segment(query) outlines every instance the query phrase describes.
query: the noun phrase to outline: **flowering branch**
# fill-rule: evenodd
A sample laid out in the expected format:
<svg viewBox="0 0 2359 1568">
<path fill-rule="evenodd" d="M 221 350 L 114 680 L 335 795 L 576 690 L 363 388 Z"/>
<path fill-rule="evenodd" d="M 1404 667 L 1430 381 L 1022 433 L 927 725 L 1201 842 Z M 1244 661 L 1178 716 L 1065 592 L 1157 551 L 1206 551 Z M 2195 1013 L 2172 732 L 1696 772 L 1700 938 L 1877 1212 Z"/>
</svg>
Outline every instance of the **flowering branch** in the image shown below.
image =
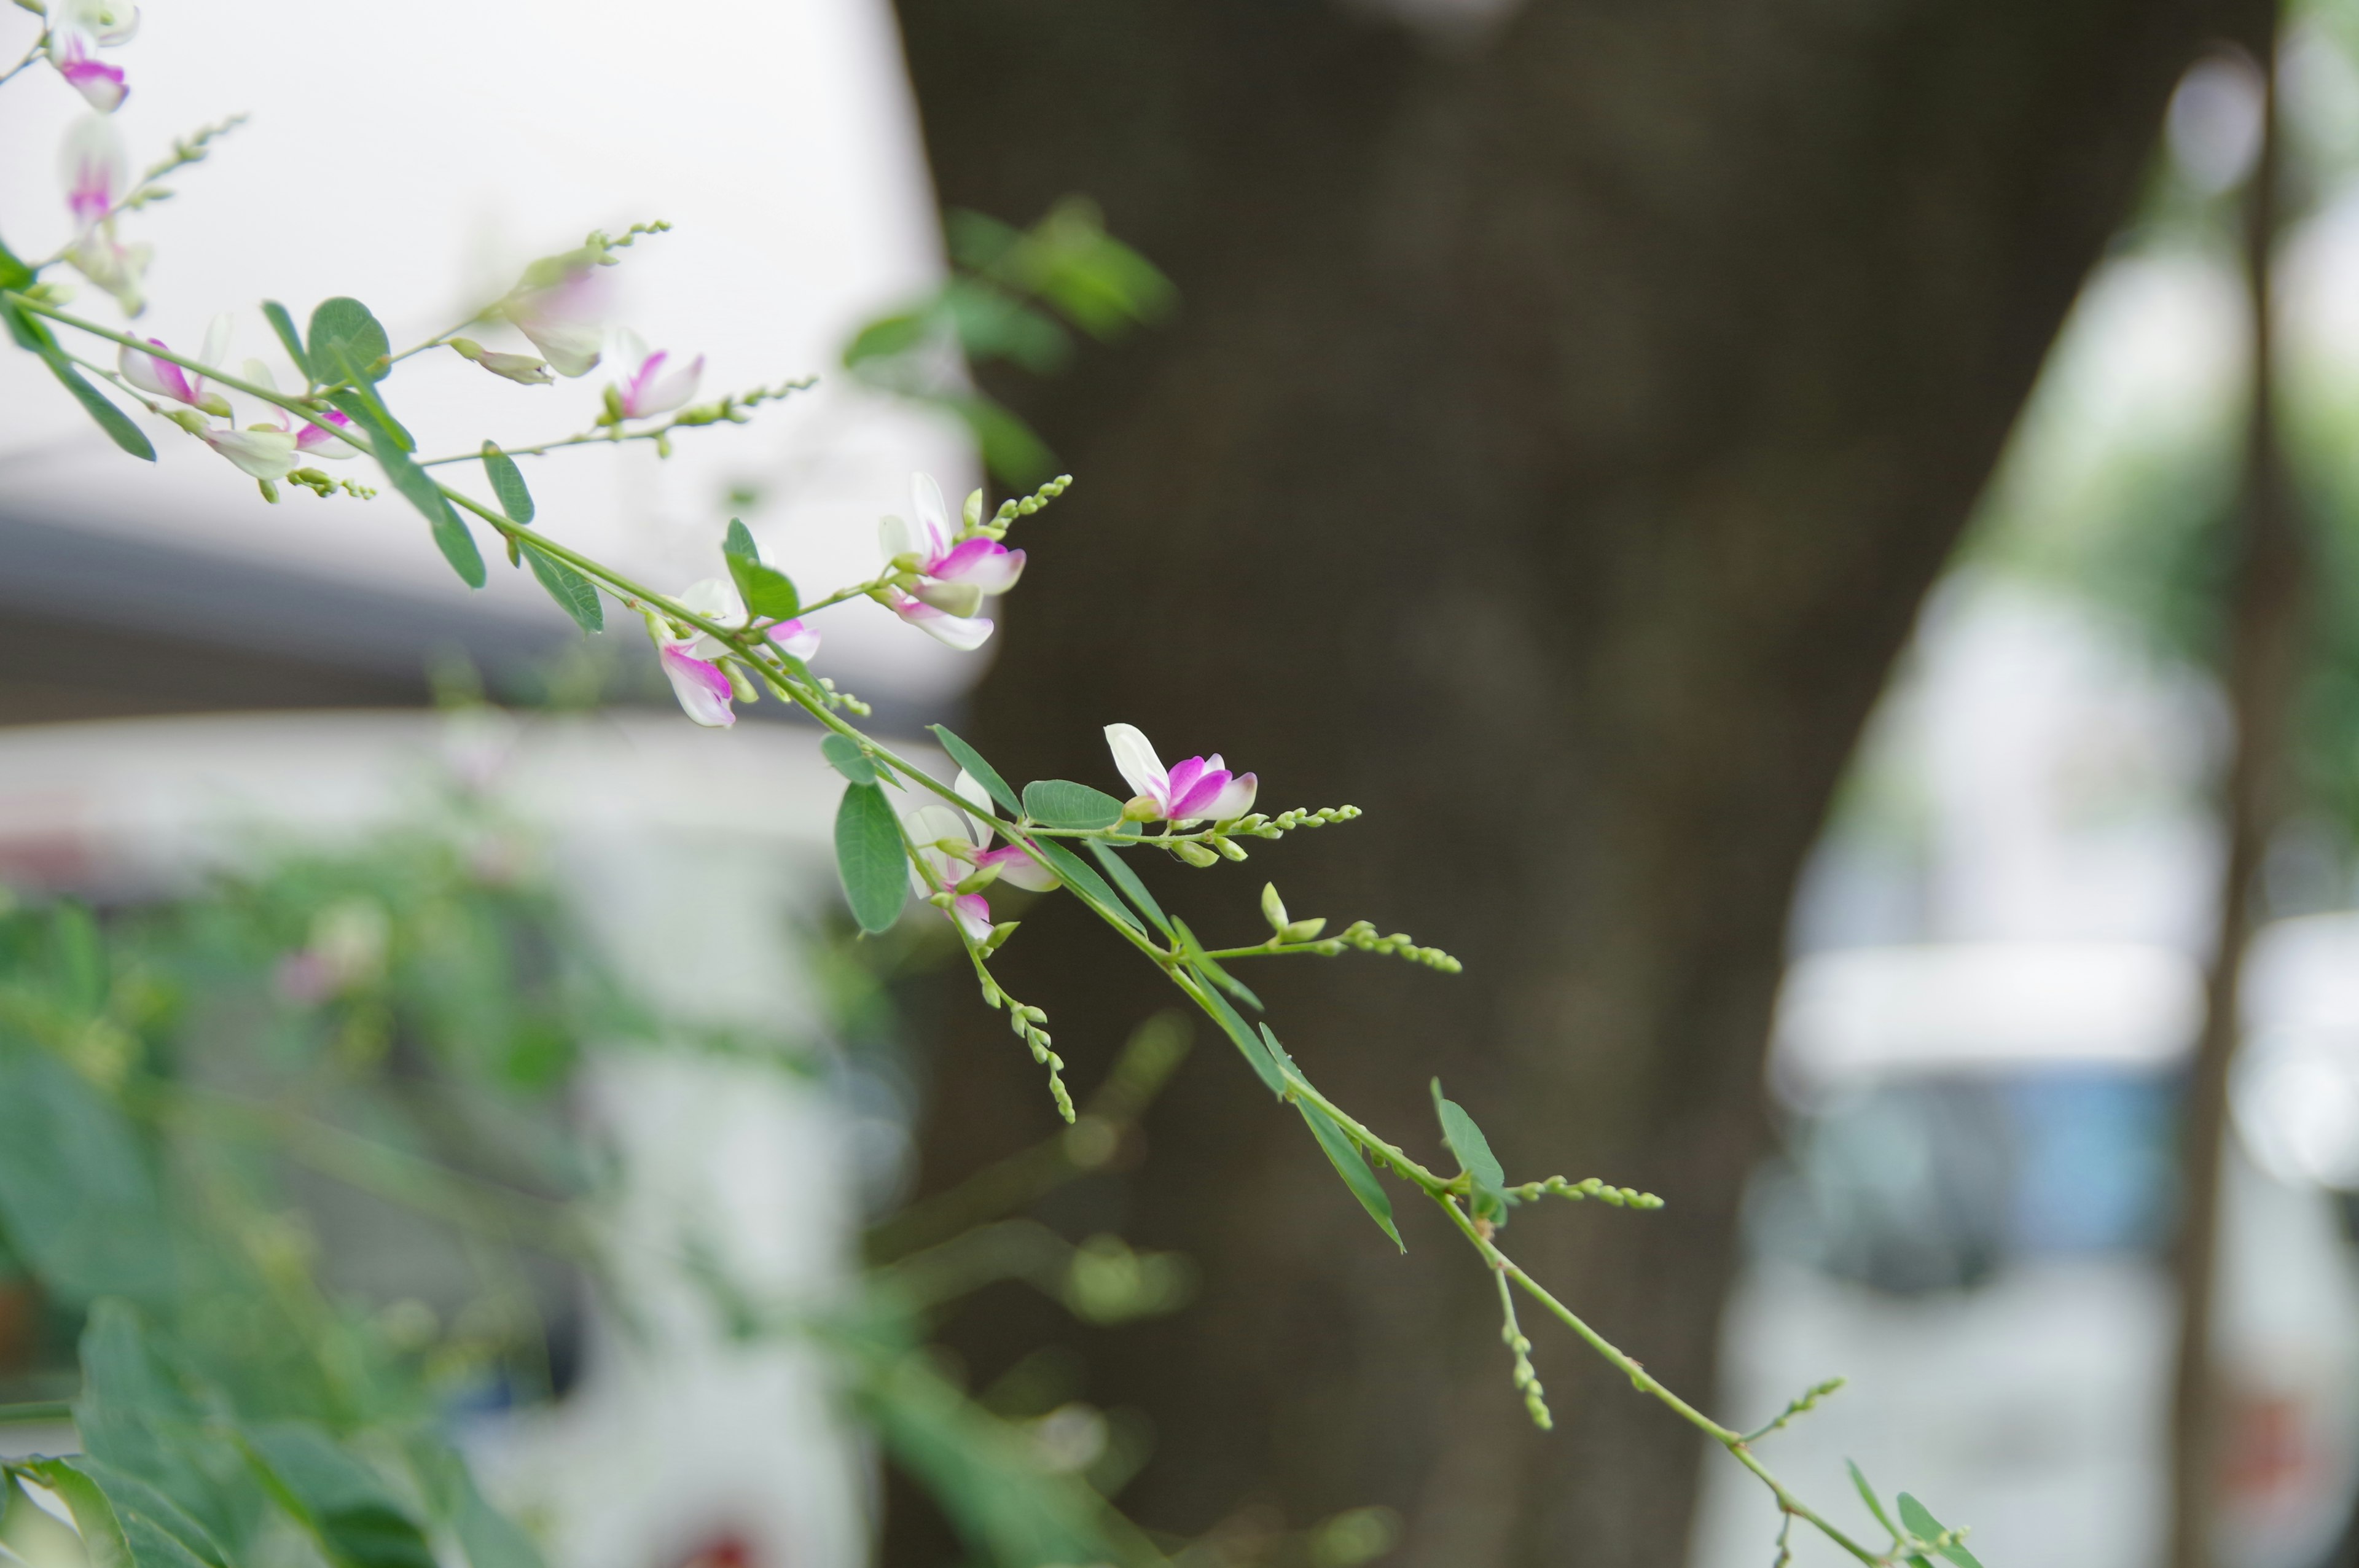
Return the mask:
<svg viewBox="0 0 2359 1568">
<path fill-rule="evenodd" d="M 753 407 L 811 385 L 800 380 L 691 406 L 702 356 L 682 362 L 624 332 L 610 343 L 592 311 L 586 282 L 656 222 L 534 263 L 516 287 L 473 319 L 506 319 L 546 358 L 488 350 L 451 330 L 395 354 L 374 314 L 349 297 L 321 303 L 304 334 L 275 302 L 263 309 L 303 389 L 283 394 L 255 361 L 239 375 L 221 368 L 226 340 L 194 357 L 63 310 L 34 268 L 0 249 L 0 315 L 16 343 L 39 354 L 121 446 L 152 457 L 145 436 L 81 373 L 84 369 L 219 452 L 273 498 L 281 479 L 327 493 L 335 485 L 304 460 L 367 456 L 428 523 L 437 546 L 471 587 L 486 579 L 471 520 L 485 526 L 587 633 L 604 628 L 601 593 L 639 615 L 687 717 L 719 729 L 766 690 L 821 727 L 823 756 L 846 781 L 834 834 L 845 895 L 864 932 L 881 933 L 897 924 L 912 896 L 943 913 L 983 994 L 1048 1073 L 1048 1090 L 1066 1122 L 1079 1124 L 1043 1009 L 1009 995 L 989 966 L 1018 925 L 994 921 L 989 897 L 999 882 L 1041 894 L 1062 889 L 1157 969 L 1234 1044 L 1261 1087 L 1299 1116 L 1367 1216 L 1405 1251 L 1382 1173 L 1407 1184 L 1438 1206 L 1497 1281 L 1514 1387 L 1540 1427 L 1552 1424 L 1515 1309 L 1520 1291 L 1648 1396 L 1723 1446 L 1772 1492 L 1786 1525 L 1799 1518 L 1859 1562 L 1877 1567 L 1939 1553 L 1957 1568 L 1980 1565 L 1906 1493 L 1896 1528 L 1863 1480 L 1861 1496 L 1892 1541 L 1881 1550 L 1862 1543 L 1797 1498 L 1752 1450 L 1833 1389 L 1823 1383 L 1751 1433 L 1720 1424 L 1688 1403 L 1526 1273 L 1497 1244 L 1513 1209 L 1551 1195 L 1650 1211 L 1661 1199 L 1595 1179 L 1509 1182 L 1474 1119 L 1432 1085 L 1436 1118 L 1459 1169 L 1447 1176 L 1419 1162 L 1317 1090 L 1266 1023 L 1248 1024 L 1261 1000 L 1223 966 L 1249 957 L 1366 952 L 1459 974 L 1454 957 L 1358 920 L 1329 936 L 1324 917 L 1295 918 L 1270 885 L 1260 901 L 1271 935 L 1261 943 L 1210 948 L 1156 901 L 1130 860 L 1148 851 L 1199 870 L 1249 858 L 1244 842 L 1356 819 L 1354 806 L 1256 813 L 1259 780 L 1212 753 L 1166 765 L 1144 733 L 1124 723 L 1105 732 L 1126 799 L 1071 780 L 1037 780 L 1017 792 L 975 749 L 940 725 L 933 731 L 958 771 L 944 781 L 844 719 L 866 708 L 810 666 L 821 645 L 816 613 L 865 598 L 951 647 L 973 650 L 995 631 L 984 608 L 1018 585 L 1027 554 L 1004 544 L 1012 527 L 1065 493 L 1066 476 L 985 514 L 977 490 L 954 517 L 930 477 L 916 477 L 910 517 L 882 520 L 879 571 L 810 601 L 733 521 L 719 577 L 666 594 L 538 531 L 529 489 L 513 460 L 600 443 L 649 441 L 665 456 L 674 429 L 745 421 Z M 617 349 L 622 376 L 603 388 L 592 429 L 529 447 L 421 459 L 380 388 L 399 362 L 445 346 L 502 378 L 534 386 L 584 375 Z M 176 145 L 172 157 L 122 191 L 116 150 L 84 129 L 69 199 L 82 235 L 60 255 L 136 313 L 144 252 L 114 240 L 115 218 L 163 196 L 158 177 L 199 157 L 232 121 Z M 75 31 L 49 30 L 10 76 L 46 53 L 102 113 L 121 101 L 123 74 L 88 53 L 129 33 L 105 0 L 72 0 Z M 44 322 L 117 345 L 114 371 L 66 354 Z M 443 481 L 434 471 L 481 460 L 493 503 Z M 227 393 L 274 409 L 278 424 L 236 427 Z"/>
</svg>

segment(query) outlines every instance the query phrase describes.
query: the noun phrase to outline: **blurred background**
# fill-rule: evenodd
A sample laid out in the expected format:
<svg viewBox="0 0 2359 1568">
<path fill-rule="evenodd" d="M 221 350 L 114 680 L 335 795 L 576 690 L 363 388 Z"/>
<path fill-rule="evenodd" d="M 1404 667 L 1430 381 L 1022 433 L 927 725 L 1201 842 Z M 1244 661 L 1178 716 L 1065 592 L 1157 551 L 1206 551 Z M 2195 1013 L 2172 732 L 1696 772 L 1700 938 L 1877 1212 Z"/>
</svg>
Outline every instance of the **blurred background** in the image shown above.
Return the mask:
<svg viewBox="0 0 2359 1568">
<path fill-rule="evenodd" d="M 670 220 L 610 275 L 607 321 L 707 363 L 707 391 L 821 378 L 750 425 L 529 466 L 550 532 L 670 588 L 704 576 L 732 515 L 807 588 L 857 578 L 914 469 L 999 497 L 1071 470 L 993 644 L 961 657 L 857 604 L 815 660 L 901 741 L 944 719 L 1019 774 L 1113 783 L 1098 733 L 1117 719 L 1259 773 L 1266 805 L 1360 805 L 1364 822 L 1256 850 L 1295 913 L 1370 919 L 1459 954 L 1464 976 L 1303 965 L 1261 989 L 1328 1092 L 1418 1152 L 1438 1071 L 1520 1178 L 1597 1175 L 1663 1194 L 1664 1211 L 1519 1213 L 1510 1249 L 1658 1375 L 1741 1427 L 1832 1375 L 1850 1385 L 1759 1447 L 1799 1494 L 1867 1531 L 1845 1464 L 1928 1500 L 1990 1566 L 2309 1568 L 2359 1563 L 2359 10 L 2343 0 L 1818 5 L 1793 0 L 801 0 L 786 7 L 212 5 L 158 5 L 123 59 L 135 162 L 201 122 L 254 116 L 139 224 L 159 252 L 141 330 L 191 347 L 217 309 L 240 311 L 232 359 L 270 348 L 253 300 L 360 295 L 404 341 L 448 325 L 591 226 Z M 549 1563 L 604 1567 L 1130 1563 L 1692 1566 L 1784 1561 L 1769 1496 L 1568 1339 L 1537 1346 L 1558 1430 L 1533 1432 L 1509 1383 L 1489 1289 L 1433 1217 L 1404 1212 L 1405 1260 L 1352 1213 L 1315 1153 L 1056 899 L 1033 905 L 1003 970 L 1050 1011 L 1086 1116 L 1068 1132 L 919 914 L 886 940 L 850 941 L 829 855 L 835 776 L 768 703 L 726 733 L 681 723 L 629 627 L 586 639 L 516 573 L 471 596 L 385 504 L 263 500 L 188 441 L 132 465 L 21 355 L 0 364 L 0 1453 L 100 1449 L 111 1301 L 241 1411 L 313 1411 L 356 1454 L 386 1433 L 439 1433 Z M 455 360 L 421 366 L 421 439 L 521 445 L 587 426 L 596 381 L 518 390 Z M 69 233 L 47 153 L 82 105 L 46 76 L 1 97 L 0 226 L 29 255 Z M 1240 887 L 1148 878 L 1204 930 L 1252 925 Z M 333 1400 L 269 1359 L 274 1337 L 315 1347 Z M 46 1568 L 44 1525 L 16 1509 L 0 1541 Z"/>
</svg>

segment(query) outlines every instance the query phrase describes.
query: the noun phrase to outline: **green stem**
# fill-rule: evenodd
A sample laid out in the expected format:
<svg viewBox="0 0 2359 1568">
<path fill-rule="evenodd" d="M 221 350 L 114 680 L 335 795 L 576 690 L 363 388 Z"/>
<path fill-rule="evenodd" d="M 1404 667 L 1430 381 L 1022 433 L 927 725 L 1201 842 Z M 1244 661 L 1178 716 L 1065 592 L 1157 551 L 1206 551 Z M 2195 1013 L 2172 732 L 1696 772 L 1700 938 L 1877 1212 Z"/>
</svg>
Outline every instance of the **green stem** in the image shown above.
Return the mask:
<svg viewBox="0 0 2359 1568">
<path fill-rule="evenodd" d="M 58 1400 L 0 1404 L 0 1425 L 43 1423 L 69 1421 L 73 1418 L 70 1401 Z"/>
</svg>

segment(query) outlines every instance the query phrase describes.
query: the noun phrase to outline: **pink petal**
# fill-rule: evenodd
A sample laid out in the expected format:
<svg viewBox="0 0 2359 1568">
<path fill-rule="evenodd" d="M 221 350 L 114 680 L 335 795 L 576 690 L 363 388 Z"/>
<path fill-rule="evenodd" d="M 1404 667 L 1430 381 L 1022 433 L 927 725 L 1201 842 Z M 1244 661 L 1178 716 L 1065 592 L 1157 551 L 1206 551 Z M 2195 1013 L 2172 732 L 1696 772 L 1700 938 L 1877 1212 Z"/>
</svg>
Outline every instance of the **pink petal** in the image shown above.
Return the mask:
<svg viewBox="0 0 2359 1568">
<path fill-rule="evenodd" d="M 821 633 L 799 618 L 778 623 L 769 628 L 766 634 L 783 652 L 796 658 L 807 661 L 815 655 L 821 644 Z"/>
<path fill-rule="evenodd" d="M 659 661 L 687 717 L 701 726 L 722 728 L 734 725 L 733 687 L 716 664 L 692 656 L 684 643 L 668 643 L 660 649 Z"/>
<path fill-rule="evenodd" d="M 306 423 L 298 433 L 296 438 L 297 449 L 305 455 L 337 460 L 346 460 L 355 455 L 355 449 L 352 444 L 315 425 Z M 342 429 L 351 428 L 352 420 L 340 411 L 330 410 L 318 416 Z"/>
<path fill-rule="evenodd" d="M 896 591 L 891 607 L 904 621 L 949 646 L 962 652 L 973 652 L 991 636 L 995 624 L 987 618 L 956 616 Z"/>
<path fill-rule="evenodd" d="M 992 930 L 991 909 L 985 897 L 978 892 L 958 896 L 952 901 L 951 915 L 970 939 L 978 942 L 987 939 Z"/>
<path fill-rule="evenodd" d="M 1174 820 L 1193 820 L 1209 815 L 1209 808 L 1232 780 L 1226 770 L 1212 770 L 1204 772 L 1183 789 L 1177 783 L 1176 770 L 1172 802 L 1167 811 Z"/>
<path fill-rule="evenodd" d="M 1011 845 L 979 854 L 976 858 L 977 866 L 998 866 L 1001 880 L 1015 887 L 1036 892 L 1049 891 L 1060 885 L 1058 877 L 1020 845 Z"/>
<path fill-rule="evenodd" d="M 1203 816 L 1215 822 L 1225 821 L 1243 816 L 1251 810 L 1257 793 L 1257 779 L 1253 773 L 1235 774 L 1203 809 Z"/>
<path fill-rule="evenodd" d="M 1169 771 L 1166 791 L 1161 795 L 1167 806 L 1175 806 L 1190 791 L 1207 770 L 1207 760 L 1201 757 L 1191 757 L 1174 763 Z"/>
<path fill-rule="evenodd" d="M 62 78 L 79 92 L 92 108 L 101 114 L 113 114 L 128 95 L 124 70 L 98 60 L 70 56 L 68 61 L 59 68 Z"/>
<path fill-rule="evenodd" d="M 193 406 L 199 396 L 179 364 L 126 346 L 118 352 L 118 370 L 133 385 L 153 395 L 170 398 Z M 161 340 L 150 338 L 147 341 L 158 348 L 167 347 Z"/>
<path fill-rule="evenodd" d="M 1025 561 L 1024 551 L 1010 551 L 994 540 L 980 537 L 967 540 L 937 559 L 926 568 L 928 574 L 941 580 L 974 587 L 987 594 L 1001 594 L 1012 588 L 1020 576 Z"/>
</svg>

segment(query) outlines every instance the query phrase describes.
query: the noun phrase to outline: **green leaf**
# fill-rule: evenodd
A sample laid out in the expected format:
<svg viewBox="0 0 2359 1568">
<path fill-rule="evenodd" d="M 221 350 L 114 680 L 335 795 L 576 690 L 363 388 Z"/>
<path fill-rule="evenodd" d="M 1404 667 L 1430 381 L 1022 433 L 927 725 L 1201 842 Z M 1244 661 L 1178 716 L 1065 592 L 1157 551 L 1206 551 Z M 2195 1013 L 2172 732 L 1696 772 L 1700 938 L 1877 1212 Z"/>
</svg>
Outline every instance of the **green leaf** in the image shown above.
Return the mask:
<svg viewBox="0 0 2359 1568">
<path fill-rule="evenodd" d="M 1941 1534 L 1945 1529 L 1918 1499 L 1908 1493 L 1903 1492 L 1897 1495 L 1900 1519 L 1910 1534 L 1923 1541 L 1930 1541 Z M 1981 1568 L 1977 1559 L 1961 1544 L 1954 1543 L 1940 1549 L 1939 1554 L 1958 1568 Z"/>
<path fill-rule="evenodd" d="M 750 614 L 781 622 L 794 619 L 799 612 L 799 592 L 788 577 L 750 556 L 728 552 L 724 557 L 729 571 Z"/>
<path fill-rule="evenodd" d="M 1503 1220 L 1507 1204 L 1503 1169 L 1474 1120 L 1454 1102 L 1443 1098 L 1438 1077 L 1431 1080 L 1430 1089 L 1446 1142 L 1473 1182 L 1473 1209 L 1478 1218 Z"/>
<path fill-rule="evenodd" d="M 36 274 L 4 243 L 0 243 L 0 290 L 20 291 L 35 281 Z"/>
<path fill-rule="evenodd" d="M 550 596 L 587 633 L 603 630 L 603 608 L 596 588 L 584 575 L 527 541 L 518 540 L 524 557 L 533 574 Z"/>
<path fill-rule="evenodd" d="M 1846 1465 L 1858 1493 L 1874 1518 L 1889 1534 L 1897 1538 L 1902 1533 L 1887 1515 L 1878 1498 L 1855 1462 L 1846 1459 Z"/>
<path fill-rule="evenodd" d="M 531 1536 L 487 1501 L 468 1476 L 453 1521 L 460 1542 L 471 1568 L 545 1568 L 545 1562 Z"/>
<path fill-rule="evenodd" d="M 536 514 L 534 503 L 517 465 L 492 440 L 483 442 L 482 458 L 490 483 L 504 514 L 517 524 L 530 524 Z"/>
<path fill-rule="evenodd" d="M 46 1459 L 27 1464 L 23 1467 L 66 1503 L 92 1568 L 139 1568 L 114 1509 L 97 1484 L 64 1459 Z"/>
<path fill-rule="evenodd" d="M 1406 1248 L 1397 1227 L 1389 1200 L 1357 1145 L 1336 1121 L 1319 1107 L 1299 1098 L 1296 1103 L 1310 1130 L 1353 1195 L 1388 1238 L 1405 1253 Z"/>
<path fill-rule="evenodd" d="M 1090 840 L 1087 846 L 1117 888 L 1169 938 L 1173 937 L 1173 928 L 1158 903 L 1137 875 L 1114 847 L 1103 841 Z"/>
<path fill-rule="evenodd" d="M 198 1400 L 149 1345 L 137 1314 L 122 1300 L 105 1299 L 94 1303 L 79 1346 L 84 1389 L 72 1408 L 75 1423 L 88 1454 L 108 1468 L 92 1472 L 109 1487 L 115 1473 L 132 1476 L 154 1487 L 220 1542 L 239 1539 L 257 1491 L 242 1458 L 224 1451 Z M 142 1507 L 161 1520 L 167 1514 Z"/>
<path fill-rule="evenodd" d="M 732 518 L 723 544 L 724 556 L 759 559 L 758 549 L 749 531 L 740 519 Z"/>
<path fill-rule="evenodd" d="M 942 725 L 935 724 L 929 727 L 954 762 L 984 786 L 990 795 L 1011 817 L 1020 816 L 1022 808 L 1015 793 L 992 765 L 968 743 Z"/>
<path fill-rule="evenodd" d="M 1258 1011 L 1266 1011 L 1258 996 L 1243 983 L 1233 977 L 1219 964 L 1206 954 L 1202 946 L 1184 923 L 1174 921 L 1177 935 L 1193 964 L 1222 988 Z"/>
<path fill-rule="evenodd" d="M 1103 914 L 1116 919 L 1144 936 L 1145 927 L 1094 871 L 1062 845 L 1049 838 L 1027 838 L 1025 844 L 1047 862 L 1072 892 Z"/>
<path fill-rule="evenodd" d="M 153 462 L 157 455 L 151 442 L 125 414 L 89 383 L 59 350 L 50 349 L 40 355 L 52 372 L 119 448 L 133 456 Z"/>
<path fill-rule="evenodd" d="M 1110 827 L 1121 819 L 1125 804 L 1114 797 L 1089 786 L 1060 779 L 1029 783 L 1023 791 L 1023 809 L 1034 820 L 1050 827 L 1088 829 Z"/>
<path fill-rule="evenodd" d="M 834 838 L 840 876 L 854 917 L 864 931 L 875 935 L 890 928 L 898 918 L 910 894 L 908 864 L 897 817 L 880 786 L 855 783 L 847 786 L 835 820 Z"/>
<path fill-rule="evenodd" d="M 226 1568 L 227 1555 L 206 1529 L 156 1487 L 137 1476 L 92 1458 L 82 1457 L 66 1462 L 90 1483 L 94 1483 L 111 1508 L 136 1568 Z"/>
<path fill-rule="evenodd" d="M 375 1472 L 339 1445 L 325 1430 L 308 1421 L 282 1421 L 251 1428 L 245 1433 L 250 1455 L 278 1501 L 311 1530 L 332 1558 L 349 1568 L 438 1568 L 423 1531 Z"/>
<path fill-rule="evenodd" d="M 389 341 L 382 326 L 364 304 L 349 297 L 336 297 L 323 302 L 315 308 L 310 322 L 308 360 L 314 376 L 321 380 L 371 386 L 382 380 L 389 367 L 380 362 L 390 358 Z"/>
<path fill-rule="evenodd" d="M 297 370 L 309 383 L 315 380 L 307 352 L 289 313 L 284 305 L 275 300 L 265 300 L 262 305 L 263 313 Z"/>
<path fill-rule="evenodd" d="M 13 1040 L 0 1040 L 0 1227 L 51 1293 L 72 1304 L 112 1294 L 153 1301 L 170 1297 L 178 1283 L 173 1241 L 153 1172 L 127 1119 L 61 1061 Z"/>
<path fill-rule="evenodd" d="M 428 471 L 417 465 L 404 447 L 406 435 L 375 395 L 339 391 L 330 401 L 369 431 L 371 449 L 392 485 L 427 518 L 435 542 L 458 575 L 471 587 L 481 589 L 486 581 L 485 565 L 472 534 Z M 314 318 L 314 344 L 318 342 L 318 318 Z"/>
<path fill-rule="evenodd" d="M 823 756 L 832 767 L 853 784 L 874 786 L 877 782 L 877 772 L 874 762 L 856 741 L 843 735 L 831 732 L 821 739 L 821 749 Z"/>
<path fill-rule="evenodd" d="M 1286 1081 L 1263 1042 L 1250 1030 L 1242 1018 L 1215 988 L 1206 985 L 1203 995 L 1209 1010 L 1245 1058 L 1256 1076 L 1274 1095 L 1282 1098 L 1287 1091 Z"/>
<path fill-rule="evenodd" d="M 108 959 L 96 924 L 88 908 L 75 900 L 63 900 L 57 905 L 51 918 L 51 937 L 62 993 L 69 1005 L 84 1017 L 99 1016 L 106 1004 L 109 987 Z"/>
</svg>

